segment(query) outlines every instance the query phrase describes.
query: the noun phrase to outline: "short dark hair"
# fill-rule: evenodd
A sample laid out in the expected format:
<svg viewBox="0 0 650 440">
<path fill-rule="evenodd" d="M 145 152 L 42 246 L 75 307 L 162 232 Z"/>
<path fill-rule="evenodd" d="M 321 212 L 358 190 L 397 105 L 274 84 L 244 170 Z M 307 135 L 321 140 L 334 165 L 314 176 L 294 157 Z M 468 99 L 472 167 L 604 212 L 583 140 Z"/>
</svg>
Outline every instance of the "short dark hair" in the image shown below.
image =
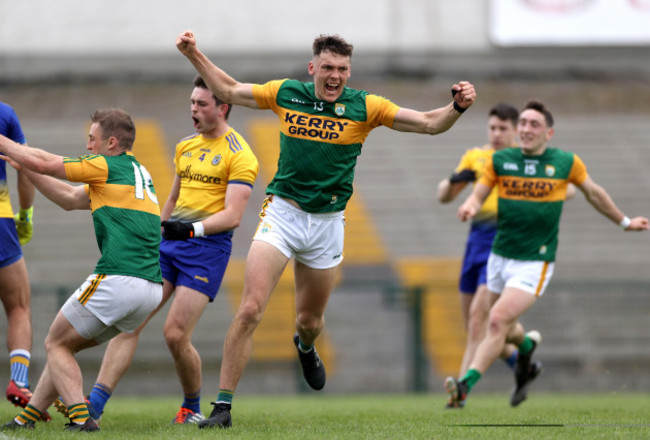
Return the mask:
<svg viewBox="0 0 650 440">
<path fill-rule="evenodd" d="M 115 137 L 118 141 L 120 147 L 128 151 L 132 150 L 135 139 L 136 131 L 134 122 L 130 115 L 122 109 L 114 108 L 100 109 L 94 111 L 91 116 L 91 122 L 99 124 L 102 134 L 102 140 L 106 140 L 111 137 Z"/>
<path fill-rule="evenodd" d="M 519 114 L 518 109 L 514 106 L 510 104 L 501 102 L 497 104 L 491 108 L 488 115 L 489 117 L 494 116 L 503 121 L 510 121 L 515 128 L 518 122 Z"/>
<path fill-rule="evenodd" d="M 352 57 L 353 45 L 346 42 L 343 38 L 338 35 L 326 35 L 322 34 L 318 37 L 314 39 L 313 46 L 313 55 L 317 56 L 326 51 L 327 51 L 344 56 Z"/>
<path fill-rule="evenodd" d="M 551 113 L 544 103 L 540 101 L 536 100 L 531 100 L 527 102 L 522 111 L 529 109 L 535 110 L 543 114 L 545 118 L 548 127 L 553 127 L 554 121 L 553 117 Z"/>
<path fill-rule="evenodd" d="M 209 88 L 202 77 L 200 75 L 196 75 L 193 81 L 193 86 L 204 89 L 209 90 Z M 220 105 L 227 105 L 228 109 L 225 115 L 225 119 L 227 120 L 232 108 L 232 104 L 223 102 L 213 93 L 213 97 L 215 101 L 217 106 Z"/>
</svg>

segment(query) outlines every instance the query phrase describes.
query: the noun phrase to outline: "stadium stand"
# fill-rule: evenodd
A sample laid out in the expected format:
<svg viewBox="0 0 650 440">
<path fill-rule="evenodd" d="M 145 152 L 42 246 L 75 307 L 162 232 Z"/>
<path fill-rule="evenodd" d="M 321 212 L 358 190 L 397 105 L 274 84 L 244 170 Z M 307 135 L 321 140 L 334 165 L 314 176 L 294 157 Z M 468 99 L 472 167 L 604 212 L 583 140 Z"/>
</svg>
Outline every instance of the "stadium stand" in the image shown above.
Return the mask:
<svg viewBox="0 0 650 440">
<path fill-rule="evenodd" d="M 332 296 L 327 315 L 327 342 L 335 352 L 336 373 L 328 379 L 327 392 L 374 391 L 401 391 L 409 389 L 409 315 L 406 309 L 387 305 L 383 295 L 388 283 L 411 285 L 426 281 L 445 284 L 445 289 L 430 297 L 435 305 L 448 304 L 425 321 L 437 323 L 432 334 L 443 339 L 431 343 L 434 348 L 451 338 L 451 326 L 442 325 L 458 311 L 453 262 L 461 257 L 468 226 L 455 220 L 455 206 L 439 206 L 435 201 L 435 184 L 455 166 L 461 152 L 484 139 L 484 115 L 493 97 L 519 103 L 530 97 L 544 98 L 554 110 L 557 122 L 553 144 L 576 152 L 584 159 L 593 178 L 605 187 L 628 215 L 647 215 L 650 159 L 646 152 L 650 131 L 647 108 L 608 105 L 607 97 L 594 98 L 606 86 L 608 97 L 628 88 L 611 83 L 569 83 L 560 87 L 542 82 L 512 82 L 505 87 L 491 81 L 478 85 L 484 97 L 450 132 L 433 137 L 400 134 L 381 127 L 368 137 L 356 171 L 355 196 L 346 216 L 348 240 L 368 231 L 357 258 L 354 244 L 348 241 L 343 279 Z M 556 273 L 547 293 L 525 316 L 524 325 L 542 331 L 545 340 L 538 352 L 548 369 L 538 389 L 591 390 L 650 389 L 650 336 L 647 331 L 649 273 L 646 268 L 649 235 L 625 234 L 594 212 L 580 194 L 565 205 Z M 178 140 L 188 133 L 187 108 L 179 105 L 187 100 L 185 83 L 150 86 L 123 85 L 75 88 L 19 86 L 4 89 L 2 99 L 12 103 L 21 118 L 30 145 L 68 156 L 84 154 L 85 125 L 91 106 L 119 105 L 160 125 L 158 129 L 141 127 L 138 135 L 165 146 L 161 155 L 170 166 L 173 144 L 164 139 Z M 62 298 L 67 296 L 92 271 L 98 255 L 89 212 L 66 213 L 37 194 L 34 240 L 24 248 L 34 291 L 34 371 L 43 360 L 42 340 Z M 144 333 L 133 367 L 120 392 L 140 389 L 153 393 L 161 391 L 149 378 L 174 373 L 163 339 L 162 320 L 154 320 Z M 230 293 L 218 297 L 196 330 L 195 343 L 203 356 L 207 390 L 215 384 L 225 332 L 233 314 Z M 449 98 L 441 92 L 448 80 L 416 83 L 368 84 L 368 88 L 415 108 L 425 108 Z M 275 367 L 259 360 L 261 368 L 251 365 L 241 386 L 248 392 L 284 392 L 294 373 L 287 371 L 285 360 Z M 262 171 L 243 223 L 235 235 L 234 261 L 244 259 L 257 218 L 268 173 Z M 263 162 L 258 138 L 248 124 L 259 113 L 235 108 L 231 122 L 244 134 Z M 481 382 L 481 390 L 508 389 L 512 380 L 506 369 L 496 365 L 489 381 Z M 434 390 L 445 368 L 453 368 L 452 353 L 445 364 L 429 351 L 431 363 L 428 384 Z M 85 366 L 97 367 L 100 350 L 91 350 L 81 358 Z M 433 276 L 430 267 L 447 260 L 450 266 Z M 280 339 L 290 356 L 292 329 Z M 421 91 L 420 96 L 402 95 L 404 89 Z M 365 258 L 377 260 L 367 264 L 348 264 Z M 145 148 L 145 139 L 137 138 L 138 148 Z M 579 105 L 574 99 L 579 96 L 589 100 Z M 353 218 L 362 219 L 357 230 Z M 261 138 L 276 136 L 262 131 Z M 155 166 L 144 161 L 152 173 Z M 354 214 L 358 202 L 362 213 Z M 292 316 L 281 319 L 291 324 Z"/>
</svg>

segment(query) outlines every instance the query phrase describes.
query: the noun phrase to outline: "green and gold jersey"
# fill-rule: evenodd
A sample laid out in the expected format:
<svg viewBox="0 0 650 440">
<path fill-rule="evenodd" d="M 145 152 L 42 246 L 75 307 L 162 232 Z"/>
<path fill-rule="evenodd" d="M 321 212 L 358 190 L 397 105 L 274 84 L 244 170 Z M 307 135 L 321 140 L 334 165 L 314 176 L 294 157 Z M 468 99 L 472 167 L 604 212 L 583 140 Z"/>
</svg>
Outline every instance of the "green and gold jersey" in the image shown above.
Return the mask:
<svg viewBox="0 0 650 440">
<path fill-rule="evenodd" d="M 371 130 L 381 125 L 392 127 L 394 117 L 400 108 L 387 99 L 364 91 L 345 88 L 339 99 L 333 103 L 322 101 L 316 97 L 314 84 L 291 80 L 278 80 L 253 86 L 253 96 L 261 109 L 270 109 L 277 114 L 280 120 L 280 153 L 277 172 L 265 192 L 294 200 L 305 212 L 316 213 L 343 211 L 352 194 L 355 165 L 363 143 Z"/>
<path fill-rule="evenodd" d="M 180 179 L 180 193 L 169 220 L 176 221 L 193 222 L 200 221 L 224 209 L 227 188 L 229 184 L 242 184 L 253 187 L 258 171 L 258 161 L 245 139 L 231 127 L 222 137 L 211 139 L 197 133 L 182 140 L 178 143 L 174 160 L 176 173 Z"/>
<path fill-rule="evenodd" d="M 162 282 L 162 278 L 159 260 L 160 230 L 160 210 L 150 174 L 135 158 L 131 153 L 127 152 L 116 156 L 87 155 L 76 158 L 63 158 L 67 179 L 73 182 L 84 182 L 90 201 L 96 237 L 101 255 L 94 272 L 100 274 L 133 276 L 156 282 Z"/>
<path fill-rule="evenodd" d="M 495 152 L 479 182 L 490 187 L 498 186 L 498 227 L 492 250 L 496 254 L 513 259 L 555 262 L 558 240 L 559 224 L 568 184 L 581 185 L 588 176 L 585 165 L 577 155 L 554 148 L 547 148 L 541 156 L 525 156 L 519 148 L 509 148 Z"/>
</svg>

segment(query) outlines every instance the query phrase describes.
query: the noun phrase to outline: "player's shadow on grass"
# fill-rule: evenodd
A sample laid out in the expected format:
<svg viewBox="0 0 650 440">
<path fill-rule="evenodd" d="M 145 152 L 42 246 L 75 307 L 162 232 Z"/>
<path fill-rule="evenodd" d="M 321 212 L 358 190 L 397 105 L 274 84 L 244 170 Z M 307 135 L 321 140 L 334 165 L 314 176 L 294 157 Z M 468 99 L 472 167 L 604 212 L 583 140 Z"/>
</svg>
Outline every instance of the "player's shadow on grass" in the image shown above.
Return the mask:
<svg viewBox="0 0 650 440">
<path fill-rule="evenodd" d="M 565 427 L 565 424 L 460 424 L 456 425 L 451 425 L 449 426 L 466 427 Z"/>
<path fill-rule="evenodd" d="M 447 425 L 453 427 L 565 427 L 569 428 L 574 427 L 615 427 L 619 428 L 628 427 L 650 427 L 650 424 L 455 424 L 453 425 Z"/>
</svg>

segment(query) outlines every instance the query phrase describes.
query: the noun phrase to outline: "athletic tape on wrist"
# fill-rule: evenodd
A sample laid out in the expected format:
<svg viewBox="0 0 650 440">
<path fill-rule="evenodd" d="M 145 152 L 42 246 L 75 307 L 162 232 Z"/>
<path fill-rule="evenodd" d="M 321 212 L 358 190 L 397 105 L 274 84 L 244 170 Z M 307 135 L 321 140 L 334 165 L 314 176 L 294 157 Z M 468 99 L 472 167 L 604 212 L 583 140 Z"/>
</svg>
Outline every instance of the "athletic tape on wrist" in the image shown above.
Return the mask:
<svg viewBox="0 0 650 440">
<path fill-rule="evenodd" d="M 194 237 L 203 237 L 205 234 L 204 227 L 200 221 L 198 222 L 191 223 L 194 229 Z"/>
<path fill-rule="evenodd" d="M 620 227 L 624 230 L 628 228 L 630 226 L 631 222 L 630 218 L 626 216 L 624 216 L 622 220 L 619 224 Z"/>
</svg>

